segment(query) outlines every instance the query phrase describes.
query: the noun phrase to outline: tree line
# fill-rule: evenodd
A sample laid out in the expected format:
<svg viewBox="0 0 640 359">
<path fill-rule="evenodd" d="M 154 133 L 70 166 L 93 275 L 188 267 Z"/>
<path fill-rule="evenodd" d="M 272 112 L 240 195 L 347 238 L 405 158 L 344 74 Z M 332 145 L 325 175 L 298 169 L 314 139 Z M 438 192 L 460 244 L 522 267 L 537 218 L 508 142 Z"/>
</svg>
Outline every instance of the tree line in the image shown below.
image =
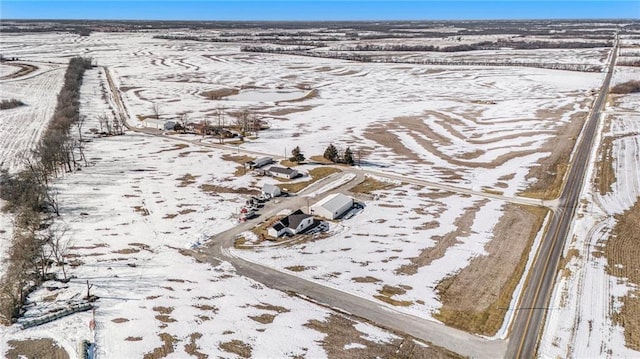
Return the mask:
<svg viewBox="0 0 640 359">
<path fill-rule="evenodd" d="M 360 62 L 385 63 L 395 63 L 446 66 L 511 66 L 528 67 L 570 71 L 591 72 L 602 72 L 602 65 L 593 64 L 528 62 L 509 59 L 510 58 L 497 59 L 475 60 L 424 58 L 402 58 L 393 55 L 385 56 L 374 56 L 364 53 L 353 53 L 345 51 L 308 51 L 304 48 L 292 49 L 268 46 L 245 46 L 240 49 L 246 52 L 254 52 L 271 53 L 291 55 L 313 57 L 336 59 Z"/>
<path fill-rule="evenodd" d="M 51 180 L 61 173 L 75 169 L 84 156 L 78 141 L 71 133 L 74 124 L 78 127 L 78 131 L 81 135 L 81 125 L 84 120 L 79 114 L 79 105 L 80 89 L 85 70 L 91 68 L 92 59 L 77 57 L 70 60 L 64 79 L 64 84 L 57 98 L 57 104 L 52 118 L 30 158 L 25 160 L 25 168 L 17 173 L 10 173 L 4 169 L 0 174 L 0 198 L 7 202 L 3 210 L 12 213 L 14 220 L 12 241 L 9 248 L 5 274 L 0 281 L 0 323 L 9 324 L 21 315 L 21 308 L 27 295 L 43 281 L 54 278 L 50 273 L 51 265 L 55 263 L 61 267 L 66 280 L 66 272 L 64 258 L 69 248 L 69 240 L 65 234 L 66 230 L 53 224 L 53 218 L 59 215 L 57 192 L 51 185 Z M 76 156 L 75 150 L 79 150 L 80 155 Z"/>
<path fill-rule="evenodd" d="M 520 41 L 499 40 L 495 41 L 486 41 L 475 43 L 446 46 L 422 45 L 394 44 L 359 44 L 352 46 L 341 46 L 330 49 L 333 51 L 379 51 L 418 52 L 422 51 L 437 52 L 461 52 L 479 50 L 498 50 L 503 48 L 520 49 L 565 49 L 610 47 L 614 44 L 610 41 L 599 42 L 567 41 L 560 41 L 556 42 L 550 41 Z"/>
</svg>

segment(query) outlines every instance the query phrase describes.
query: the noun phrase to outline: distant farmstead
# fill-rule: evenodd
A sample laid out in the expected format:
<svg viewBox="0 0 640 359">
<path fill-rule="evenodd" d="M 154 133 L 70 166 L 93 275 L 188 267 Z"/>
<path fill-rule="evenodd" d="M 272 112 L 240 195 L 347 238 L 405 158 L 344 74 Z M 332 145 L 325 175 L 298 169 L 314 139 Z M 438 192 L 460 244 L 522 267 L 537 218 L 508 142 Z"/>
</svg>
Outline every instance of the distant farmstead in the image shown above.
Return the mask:
<svg viewBox="0 0 640 359">
<path fill-rule="evenodd" d="M 277 238 L 283 235 L 292 235 L 297 234 L 303 231 L 309 227 L 313 224 L 314 220 L 313 216 L 303 213 L 302 210 L 298 209 L 286 217 L 275 223 L 270 227 L 267 230 L 268 235 L 272 237 Z"/>
<path fill-rule="evenodd" d="M 311 211 L 315 214 L 328 219 L 335 219 L 341 216 L 347 211 L 352 208 L 353 204 L 353 199 L 347 196 L 340 193 L 336 193 L 328 196 L 323 199 L 312 206 L 311 207 Z"/>
</svg>

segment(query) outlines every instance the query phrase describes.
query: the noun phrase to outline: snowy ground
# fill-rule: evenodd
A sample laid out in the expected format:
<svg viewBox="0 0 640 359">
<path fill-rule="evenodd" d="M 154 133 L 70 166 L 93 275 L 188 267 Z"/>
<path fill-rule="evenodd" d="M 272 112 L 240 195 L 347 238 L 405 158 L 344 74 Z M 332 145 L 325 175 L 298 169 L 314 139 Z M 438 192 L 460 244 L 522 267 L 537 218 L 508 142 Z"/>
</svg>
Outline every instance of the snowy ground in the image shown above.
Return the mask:
<svg viewBox="0 0 640 359">
<path fill-rule="evenodd" d="M 394 172 L 435 181 L 446 181 L 460 186 L 490 189 L 512 195 L 527 188 L 533 180 L 525 178 L 530 169 L 550 153 L 542 147 L 577 113 L 586 111 L 603 74 L 516 67 L 437 67 L 401 64 L 370 64 L 326 59 L 239 52 L 240 44 L 161 40 L 151 38 L 153 33 L 114 34 L 96 33 L 87 38 L 66 34 L 51 34 L 8 37 L 2 45 L 4 51 L 22 57 L 42 60 L 59 59 L 60 54 L 93 56 L 99 65 L 109 66 L 120 89 L 130 116 L 135 119 L 153 115 L 152 106 L 157 103 L 163 119 L 176 118 L 185 112 L 191 121 L 207 120 L 217 124 L 216 109 L 223 108 L 229 113 L 248 108 L 271 126 L 269 130 L 261 132 L 258 139 L 242 144 L 246 148 L 279 155 L 299 145 L 307 156 L 322 154 L 329 142 L 341 147 L 351 146 L 369 166 L 392 167 Z M 602 50 L 559 50 L 555 55 L 539 55 L 559 62 L 583 59 L 603 64 Z M 298 88 L 317 89 L 317 96 L 296 102 L 265 101 L 264 91 L 297 91 Z M 217 100 L 208 100 L 200 94 L 215 89 L 235 89 L 241 91 L 238 96 Z M 527 51 L 504 54 L 509 58 L 529 56 Z M 487 56 L 504 56 L 489 52 Z M 234 121 L 229 114 L 226 121 Z"/>
<path fill-rule="evenodd" d="M 39 139 L 55 109 L 57 94 L 62 86 L 66 67 L 60 65 L 38 64 L 38 69 L 28 75 L 10 79 L 0 80 L 0 100 L 9 99 L 17 99 L 27 105 L 12 109 L 0 110 L 0 169 L 7 169 L 11 171 L 15 171 L 22 167 L 24 158 L 30 156 L 29 152 L 33 146 Z M 17 71 L 17 67 L 10 67 Z"/>
<path fill-rule="evenodd" d="M 112 73 L 132 120 L 152 115 L 152 105 L 158 104 L 162 118 L 174 118 L 185 112 L 192 121 L 215 120 L 216 110 L 223 107 L 231 113 L 248 107 L 270 125 L 257 139 L 245 142 L 241 148 L 279 155 L 299 145 L 307 157 L 321 154 L 329 143 L 361 153 L 366 166 L 427 180 L 513 195 L 529 186 L 528 172 L 550 153 L 544 147 L 572 117 L 586 111 L 603 74 L 510 67 L 436 67 L 400 64 L 372 64 L 303 57 L 241 53 L 240 44 L 158 40 L 143 33 L 94 33 L 88 37 L 57 33 L 2 35 L 0 52 L 34 61 L 66 62 L 69 56 L 91 56 Z M 85 145 L 89 166 L 56 181 L 62 208 L 60 223 L 66 226 L 74 247 L 70 254 L 78 266 L 69 271 L 77 277 L 61 290 L 47 290 L 48 283 L 29 298 L 35 303 L 26 315 L 37 315 L 64 300 L 81 298 L 87 279 L 94 285 L 92 293 L 100 297 L 95 337 L 102 357 L 141 356 L 161 346 L 161 338 L 179 340 L 177 358 L 191 339 L 209 356 L 225 356 L 221 344 L 237 340 L 252 346 L 255 356 L 276 357 L 303 355 L 314 358 L 326 355 L 318 342 L 324 335 L 303 325 L 312 319 L 325 320 L 330 312 L 236 275 L 228 264 L 210 265 L 197 263 L 179 252 L 237 224 L 235 218 L 247 188 L 258 187 L 265 180 L 234 176 L 237 164 L 222 159 L 224 152 L 156 137 L 132 133 L 122 136 L 94 139 Z M 413 185 L 385 190 L 365 202 L 365 209 L 347 221 L 332 223 L 328 239 L 237 254 L 277 268 L 304 267 L 298 275 L 370 298 L 384 294 L 384 284 L 399 289 L 391 298 L 403 304 L 398 309 L 427 318 L 440 307 L 434 285 L 464 267 L 475 257 L 483 255 L 506 202 L 424 189 Z M 69 349 L 91 336 L 86 325 L 90 315 L 86 312 L 22 333 L 14 327 L 2 329 L 1 353 L 6 348 L 6 339 L 41 335 L 52 336 Z M 82 91 L 82 112 L 89 117 L 84 131 L 99 127 L 95 117 L 110 112 L 103 70 L 88 70 Z M 470 221 L 453 246 L 412 275 L 402 274 L 402 268 L 423 249 L 436 245 L 434 238 L 459 229 L 458 219 Z M 301 88 L 318 90 L 318 95 L 299 102 L 267 102 L 263 91 L 296 91 Z M 558 51 L 558 62 L 583 61 L 603 63 L 601 51 Z M 221 101 L 204 99 L 201 92 L 218 89 L 238 89 L 241 95 Z M 63 69 L 52 70 L 20 81 L 63 75 Z M 274 316 L 271 325 L 249 317 L 266 314 Z M 13 136 L 0 132 L 0 141 Z M 59 65 L 33 62 L 43 67 Z"/>
<path fill-rule="evenodd" d="M 626 358 L 639 357 L 640 353 L 625 347 L 624 329 L 612 319 L 621 306 L 620 298 L 629 294 L 630 288 L 637 288 L 638 283 L 630 283 L 624 278 L 613 277 L 607 273 L 607 258 L 602 255 L 601 249 L 611 235 L 616 222 L 613 216 L 619 214 L 632 207 L 640 197 L 640 116 L 637 112 L 640 101 L 638 93 L 617 98 L 617 106 L 608 106 L 602 120 L 608 126 L 604 126 L 603 138 L 613 138 L 611 156 L 616 179 L 608 193 L 600 195 L 595 184 L 595 164 L 591 164 L 591 176 L 582 196 L 582 206 L 578 209 L 572 239 L 565 249 L 564 256 L 571 258 L 566 267 L 570 272 L 561 271 L 550 305 L 553 310 L 549 311 L 540 350 L 540 357 L 613 357 Z M 612 84 L 628 81 L 636 70 L 628 67 L 617 67 Z M 598 159 L 594 152 L 591 159 Z"/>
<path fill-rule="evenodd" d="M 79 343 L 84 339 L 98 343 L 98 357 L 110 358 L 140 357 L 161 347 L 163 341 L 173 341 L 177 357 L 184 357 L 193 342 L 197 351 L 213 357 L 235 357 L 227 349 L 234 344 L 246 344 L 256 357 L 287 357 L 301 355 L 311 358 L 327 357 L 321 342 L 326 335 L 304 325 L 311 320 L 324 321 L 331 314 L 329 310 L 274 290 L 237 275 L 228 263 L 213 265 L 198 263 L 191 257 L 182 254 L 181 250 L 235 225 L 235 215 L 242 198 L 233 193 L 208 193 L 199 188 L 202 184 L 217 185 L 231 190 L 246 185 L 246 179 L 232 177 L 236 164 L 219 159 L 222 153 L 177 145 L 164 139 L 131 133 L 119 137 L 92 138 L 89 130 L 99 125 L 93 119 L 85 125 L 85 138 L 93 139 L 85 145 L 90 165 L 56 180 L 62 215 L 56 220 L 56 227 L 66 230 L 65 241 L 69 241 L 71 249 L 67 257 L 71 265 L 67 270 L 74 278 L 67 284 L 48 282 L 30 296 L 24 321 L 76 301 L 86 294 L 86 280 L 92 284 L 91 294 L 99 296 L 96 314 L 97 329 L 93 334 L 88 328 L 91 313 L 80 313 L 37 327 L 22 331 L 16 326 L 1 329 L 0 353 L 7 351 L 7 341 L 36 337 L 52 337 L 75 358 Z M 82 113 L 90 116 L 108 109 L 107 103 L 98 96 L 104 76 L 100 70 L 87 71 L 82 92 Z M 393 335 L 361 322 L 356 329 L 362 333 L 360 342 L 388 342 Z"/>
<path fill-rule="evenodd" d="M 384 286 L 403 288 L 404 294 L 393 295 L 391 299 L 405 303 L 394 308 L 422 317 L 428 318 L 441 307 L 435 287 L 441 280 L 467 266 L 470 260 L 476 256 L 485 254 L 484 245 L 492 239 L 494 226 L 502 214 L 503 202 L 425 189 L 414 186 L 403 186 L 397 188 L 376 192 L 375 199 L 365 201 L 365 208 L 350 219 L 330 222 L 329 232 L 324 234 L 321 239 L 305 241 L 294 245 L 257 247 L 253 250 L 235 250 L 234 254 L 258 263 L 283 270 L 290 270 L 303 277 L 371 299 L 382 294 Z M 431 248 L 448 233 L 456 231 L 461 221 L 471 222 L 468 232 L 462 233 L 456 244 L 446 250 L 427 265 L 418 268 L 417 273 L 407 273 L 407 266 L 411 266 L 411 259 L 419 256 L 423 249 Z M 479 208 L 477 213 L 469 219 L 468 212 Z"/>
</svg>

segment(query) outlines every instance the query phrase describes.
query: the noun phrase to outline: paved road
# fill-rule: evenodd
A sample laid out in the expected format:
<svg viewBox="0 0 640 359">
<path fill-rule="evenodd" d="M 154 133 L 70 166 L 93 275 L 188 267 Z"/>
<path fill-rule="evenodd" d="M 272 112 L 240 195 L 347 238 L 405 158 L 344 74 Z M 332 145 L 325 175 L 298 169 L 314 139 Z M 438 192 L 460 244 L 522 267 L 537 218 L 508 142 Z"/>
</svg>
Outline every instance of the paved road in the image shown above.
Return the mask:
<svg viewBox="0 0 640 359">
<path fill-rule="evenodd" d="M 332 181 L 338 181 L 345 173 L 336 173 L 310 186 L 294 197 L 280 198 L 279 202 L 269 201 L 261 211 L 262 216 L 243 223 L 211 238 L 195 255 L 200 260 L 215 263 L 222 260 L 232 263 L 238 274 L 255 280 L 271 288 L 302 295 L 326 306 L 365 319 L 382 327 L 405 333 L 472 358 L 495 358 L 496 354 L 506 352 L 507 343 L 502 340 L 490 340 L 422 318 L 397 311 L 378 302 L 312 281 L 239 257 L 228 250 L 232 245 L 237 235 L 256 226 L 264 218 L 268 218 L 286 209 L 305 208 L 308 194 L 313 193 Z M 346 192 L 364 179 L 364 174 L 360 174 L 345 185 L 318 195 L 315 201 L 334 192 Z"/>
<path fill-rule="evenodd" d="M 329 306 L 340 309 L 371 321 L 381 326 L 409 334 L 466 356 L 477 358 L 491 358 L 502 357 L 506 352 L 508 357 L 514 357 L 514 343 L 518 342 L 511 339 L 507 353 L 507 342 L 502 340 L 489 340 L 424 319 L 401 313 L 379 303 L 310 281 L 233 256 L 226 248 L 232 246 L 236 235 L 255 226 L 258 222 L 285 209 L 302 208 L 307 204 L 303 194 L 312 192 L 328 181 L 336 179 L 336 174 L 322 183 L 317 183 L 298 195 L 268 206 L 262 210 L 262 216 L 237 226 L 216 236 L 197 254 L 201 259 L 213 262 L 223 259 L 232 263 L 240 274 L 277 289 L 299 293 Z M 566 200 L 579 194 L 591 144 L 583 140 L 569 175 L 568 186 L 564 189 L 561 201 L 542 201 L 534 199 L 498 195 L 389 173 L 358 168 L 341 168 L 345 172 L 355 173 L 359 179 L 351 182 L 349 186 L 358 182 L 367 174 L 441 190 L 503 200 L 508 202 L 529 205 L 538 205 L 555 208 L 557 202 L 573 209 L 576 204 Z M 562 233 L 566 232 L 573 216 L 573 212 L 560 209 L 553 218 L 549 232 L 542 244 L 534 269 L 533 279 L 529 283 L 542 283 L 538 285 L 528 285 L 526 292 L 529 298 L 524 300 L 521 307 L 530 307 L 548 297 L 539 295 L 550 290 L 557 265 L 557 261 L 562 249 Z M 157 130 L 134 128 L 127 126 L 130 130 L 168 138 L 192 144 L 235 151 L 251 155 L 279 157 L 271 154 L 237 148 L 226 145 L 204 142 L 199 139 L 188 139 L 165 135 Z M 520 338 L 527 329 L 537 332 L 536 321 L 530 318 L 538 318 L 537 329 L 540 316 L 521 314 L 538 312 L 534 310 L 521 310 L 517 317 L 512 337 Z M 119 93 L 107 68 L 104 67 L 118 113 L 127 123 L 128 117 Z M 592 138 L 597 122 L 597 113 L 602 105 L 603 89 L 594 107 L 594 112 L 588 122 L 583 138 Z M 537 340 L 536 334 L 526 334 L 525 338 L 534 337 L 532 345 L 526 339 L 516 350 L 528 357 L 524 350 L 532 346 L 534 351 Z M 547 266 L 555 264 L 553 270 L 546 270 Z M 538 279 L 550 277 L 551 281 Z M 556 253 L 553 257 L 545 253 Z M 607 79 L 604 87 L 608 87 Z M 581 172 L 574 168 L 582 168 Z"/>
<path fill-rule="evenodd" d="M 564 245 L 570 232 L 576 207 L 578 203 L 595 138 L 599 117 L 604 106 L 615 64 L 618 46 L 616 42 L 602 87 L 583 130 L 579 144 L 575 151 L 565 184 L 560 197 L 560 209 L 554 214 L 547 232 L 541 245 L 524 291 L 512 329 L 506 358 L 531 358 L 535 357 L 543 324 L 547 314 L 548 306 Z"/>
</svg>

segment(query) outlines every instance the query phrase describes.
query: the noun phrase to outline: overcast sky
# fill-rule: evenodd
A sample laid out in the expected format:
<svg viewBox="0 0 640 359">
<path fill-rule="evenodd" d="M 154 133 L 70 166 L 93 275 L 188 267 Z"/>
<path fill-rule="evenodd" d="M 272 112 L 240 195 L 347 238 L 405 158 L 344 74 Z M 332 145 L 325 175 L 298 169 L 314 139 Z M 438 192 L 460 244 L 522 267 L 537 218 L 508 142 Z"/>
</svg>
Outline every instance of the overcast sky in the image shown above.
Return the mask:
<svg viewBox="0 0 640 359">
<path fill-rule="evenodd" d="M 283 1 L 249 0 L 188 0 L 184 1 L 170 0 L 52 0 L 48 1 L 32 0 L 0 0 L 0 19 L 128 19 L 151 20 L 436 20 L 449 19 L 453 20 L 468 19 L 563 19 L 640 18 L 640 0 L 627 0 L 559 1 L 528 1 L 524 0 L 482 1 L 455 0 L 449 1 L 410 0 L 392 1 L 287 0 Z"/>
</svg>

